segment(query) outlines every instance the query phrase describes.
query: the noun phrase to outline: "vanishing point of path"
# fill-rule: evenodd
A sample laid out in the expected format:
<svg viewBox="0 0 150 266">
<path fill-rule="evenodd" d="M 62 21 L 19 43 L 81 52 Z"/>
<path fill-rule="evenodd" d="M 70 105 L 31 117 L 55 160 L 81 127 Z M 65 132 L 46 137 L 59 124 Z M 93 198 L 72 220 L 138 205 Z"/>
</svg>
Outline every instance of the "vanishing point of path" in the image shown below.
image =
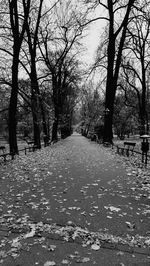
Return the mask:
<svg viewBox="0 0 150 266">
<path fill-rule="evenodd" d="M 136 248 L 131 251 L 126 245 L 113 244 L 118 237 L 125 239 L 128 235 L 129 242 L 136 238 L 145 237 L 150 237 L 150 197 L 137 186 L 136 179 L 136 170 L 126 166 L 122 159 L 108 148 L 108 149 L 89 140 L 75 133 L 72 136 L 53 145 L 36 152 L 18 158 L 11 163 L 1 166 L 0 171 L 0 246 L 2 250 L 0 253 L 0 264 L 4 266 L 30 266 L 37 265 L 41 266 L 60 265 L 86 265 L 90 266 L 95 265 L 106 266 L 113 265 L 128 266 L 132 265 L 145 266 L 150 265 L 150 249 Z M 91 237 L 92 232 L 102 235 L 110 238 L 112 243 L 108 245 L 101 245 L 100 242 L 92 242 Z M 79 238 L 83 228 L 89 232 L 89 241 L 86 234 L 86 243 Z M 49 233 L 46 226 L 54 225 L 58 226 L 57 231 Z M 68 232 L 70 229 L 75 232 L 72 241 L 68 238 Z M 79 234 L 77 238 L 77 229 L 82 229 Z"/>
</svg>

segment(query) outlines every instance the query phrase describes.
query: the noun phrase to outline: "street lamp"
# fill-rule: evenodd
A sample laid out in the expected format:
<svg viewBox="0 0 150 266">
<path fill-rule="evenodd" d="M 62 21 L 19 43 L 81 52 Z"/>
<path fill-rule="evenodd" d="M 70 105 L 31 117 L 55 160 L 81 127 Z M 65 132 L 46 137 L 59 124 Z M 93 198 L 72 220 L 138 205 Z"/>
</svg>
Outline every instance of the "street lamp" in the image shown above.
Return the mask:
<svg viewBox="0 0 150 266">
<path fill-rule="evenodd" d="M 105 136 L 104 137 L 104 144 L 107 145 L 105 144 L 110 142 L 110 125 L 109 120 L 110 116 L 110 112 L 109 108 L 105 108 L 104 112 L 105 116 L 104 127 Z"/>
<path fill-rule="evenodd" d="M 149 134 L 149 123 L 148 122 L 144 124 L 144 134 Z"/>
</svg>

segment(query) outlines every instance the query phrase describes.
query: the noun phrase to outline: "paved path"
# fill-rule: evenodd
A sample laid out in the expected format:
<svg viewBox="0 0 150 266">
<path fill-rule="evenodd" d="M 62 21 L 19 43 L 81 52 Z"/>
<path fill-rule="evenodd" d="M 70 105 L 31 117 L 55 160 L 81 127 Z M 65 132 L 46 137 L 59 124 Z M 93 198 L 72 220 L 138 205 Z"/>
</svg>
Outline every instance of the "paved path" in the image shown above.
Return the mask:
<svg viewBox="0 0 150 266">
<path fill-rule="evenodd" d="M 2 214 L 0 217 L 1 231 L 0 235 L 2 240 L 1 245 L 3 251 L 0 255 L 2 265 L 9 266 L 56 265 L 94 265 L 150 265 L 150 253 L 148 249 L 134 249 L 132 254 L 128 251 L 132 251 L 128 247 L 118 246 L 104 245 L 97 251 L 91 249 L 92 241 L 89 246 L 86 241 L 85 248 L 80 238 L 71 243 L 68 239 L 64 240 L 60 233 L 61 229 L 71 226 L 74 231 L 78 228 L 85 228 L 90 235 L 92 231 L 112 238 L 112 243 L 116 237 L 126 238 L 127 234 L 135 239 L 135 235 L 146 237 L 150 235 L 150 209 L 149 205 L 150 199 L 146 192 L 142 191 L 136 184 L 136 171 L 126 166 L 122 159 L 110 150 L 99 145 L 77 134 L 73 134 L 72 136 L 52 146 L 20 158 L 6 166 L 0 169 L 1 175 L 0 184 L 1 182 L 0 193 L 1 201 L 0 210 Z M 58 228 L 59 234 L 48 234 L 42 231 L 42 225 L 48 225 L 57 224 Z M 38 240 L 33 225 L 38 224 L 38 228 L 40 232 Z M 96 245 L 92 248 L 99 248 L 99 243 L 92 242 Z M 31 227 L 31 235 L 28 235 L 28 227 Z M 10 241 L 4 241 L 5 237 Z M 4 252 L 7 246 L 7 253 Z"/>
</svg>

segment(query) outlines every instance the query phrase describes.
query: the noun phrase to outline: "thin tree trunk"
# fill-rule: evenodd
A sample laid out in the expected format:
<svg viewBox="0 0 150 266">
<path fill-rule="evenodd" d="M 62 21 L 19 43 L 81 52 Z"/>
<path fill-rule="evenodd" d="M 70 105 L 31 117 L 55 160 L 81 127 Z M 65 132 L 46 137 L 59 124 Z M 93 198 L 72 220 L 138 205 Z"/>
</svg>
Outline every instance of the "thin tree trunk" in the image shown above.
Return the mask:
<svg viewBox="0 0 150 266">
<path fill-rule="evenodd" d="M 45 136 L 48 136 L 48 130 L 47 126 L 46 119 L 45 111 L 43 105 L 41 97 L 40 99 L 40 103 L 41 113 L 42 119 L 43 133 Z"/>
<path fill-rule="evenodd" d="M 107 79 L 106 88 L 105 109 L 104 130 L 103 142 L 107 142 L 112 143 L 113 135 L 112 127 L 113 123 L 113 119 L 114 103 L 117 86 L 117 83 L 119 72 L 123 48 L 125 40 L 127 27 L 128 23 L 128 20 L 130 12 L 135 0 L 129 0 L 126 13 L 123 20 L 122 25 L 115 33 L 115 29 L 114 25 L 115 25 L 113 5 L 113 1 L 107 0 L 108 9 L 109 13 L 109 41 L 107 54 L 108 56 Z M 122 28 L 122 31 L 118 48 L 118 52 L 116 54 L 116 40 L 121 31 Z M 115 57 L 116 55 L 116 59 L 115 61 Z"/>
<path fill-rule="evenodd" d="M 103 142 L 107 142 L 112 143 L 113 133 L 112 129 L 113 121 L 113 115 L 114 105 L 115 95 L 116 89 L 114 81 L 114 67 L 115 49 L 115 40 L 111 32 L 110 35 L 110 39 L 113 40 L 109 43 L 108 50 L 108 65 L 107 78 L 106 89 L 105 106 L 104 123 L 104 127 Z M 112 29 L 111 30 L 112 32 Z"/>
<path fill-rule="evenodd" d="M 17 107 L 18 87 L 18 75 L 19 59 L 19 55 L 22 42 L 24 37 L 25 27 L 26 23 L 28 19 L 30 7 L 30 1 L 15 1 L 11 0 L 13 1 L 8 1 L 9 10 L 10 26 L 12 33 L 12 38 L 13 44 L 12 42 L 13 52 L 12 73 L 12 87 L 10 100 L 9 109 L 9 145 L 10 153 L 17 154 L 18 154 L 17 137 Z M 24 13 L 21 17 L 19 14 L 20 8 L 21 10 L 20 5 L 24 6 L 23 7 L 23 13 Z"/>
<path fill-rule="evenodd" d="M 52 137 L 51 141 L 57 141 L 58 139 L 58 134 L 57 136 L 58 128 L 59 117 L 59 113 L 56 106 L 55 109 L 55 118 L 53 123 L 52 132 Z"/>
<path fill-rule="evenodd" d="M 38 118 L 37 109 L 36 111 L 37 107 L 35 101 L 36 101 L 33 97 L 32 99 L 32 109 L 33 123 L 33 127 L 34 141 L 34 145 L 38 147 L 39 148 L 41 148 L 40 137 L 39 121 Z"/>
<path fill-rule="evenodd" d="M 147 128 L 146 130 L 147 124 L 147 119 L 146 104 L 146 79 L 145 75 L 146 73 L 144 65 L 145 64 L 144 59 L 144 57 L 141 58 L 142 75 L 142 95 L 141 104 L 142 102 L 141 111 L 141 124 L 142 130 L 141 134 L 143 134 L 147 133 Z"/>
<path fill-rule="evenodd" d="M 18 154 L 17 137 L 17 105 L 18 87 L 18 59 L 16 59 L 20 56 L 17 54 L 18 55 L 14 55 L 13 63 L 12 68 L 12 87 L 10 100 L 9 107 L 9 120 L 8 124 L 9 132 L 9 145 L 10 153 L 17 154 Z"/>
<path fill-rule="evenodd" d="M 36 67 L 35 69 L 34 63 L 31 68 L 31 81 L 32 101 L 32 110 L 33 120 L 33 124 L 34 130 L 33 128 L 34 136 L 34 145 L 38 147 L 39 148 L 41 148 L 40 131 L 40 118 L 39 120 L 40 115 L 39 113 L 40 109 L 39 100 L 39 88 L 37 78 L 36 71 Z"/>
</svg>

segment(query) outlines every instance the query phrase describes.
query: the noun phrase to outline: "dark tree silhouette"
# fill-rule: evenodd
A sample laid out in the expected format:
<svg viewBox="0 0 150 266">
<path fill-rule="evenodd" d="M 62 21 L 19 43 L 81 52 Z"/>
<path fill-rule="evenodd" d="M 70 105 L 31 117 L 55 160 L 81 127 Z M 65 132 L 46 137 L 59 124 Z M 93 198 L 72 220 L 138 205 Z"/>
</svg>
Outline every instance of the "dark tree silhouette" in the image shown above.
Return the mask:
<svg viewBox="0 0 150 266">
<path fill-rule="evenodd" d="M 17 112 L 17 107 L 18 87 L 18 77 L 19 57 L 20 51 L 24 36 L 26 26 L 29 15 L 30 3 L 30 1 L 28 1 L 22 0 L 21 3 L 23 8 L 22 9 L 22 14 L 21 16 L 19 15 L 20 11 L 20 4 L 18 1 L 10 0 L 8 2 L 9 15 L 10 19 L 10 24 L 13 42 L 12 48 L 13 52 L 12 67 L 12 79 L 11 94 L 9 106 L 9 137 L 10 153 L 17 154 L 18 154 L 17 137 L 16 135 L 17 131 L 17 120 L 16 116 Z"/>
</svg>

